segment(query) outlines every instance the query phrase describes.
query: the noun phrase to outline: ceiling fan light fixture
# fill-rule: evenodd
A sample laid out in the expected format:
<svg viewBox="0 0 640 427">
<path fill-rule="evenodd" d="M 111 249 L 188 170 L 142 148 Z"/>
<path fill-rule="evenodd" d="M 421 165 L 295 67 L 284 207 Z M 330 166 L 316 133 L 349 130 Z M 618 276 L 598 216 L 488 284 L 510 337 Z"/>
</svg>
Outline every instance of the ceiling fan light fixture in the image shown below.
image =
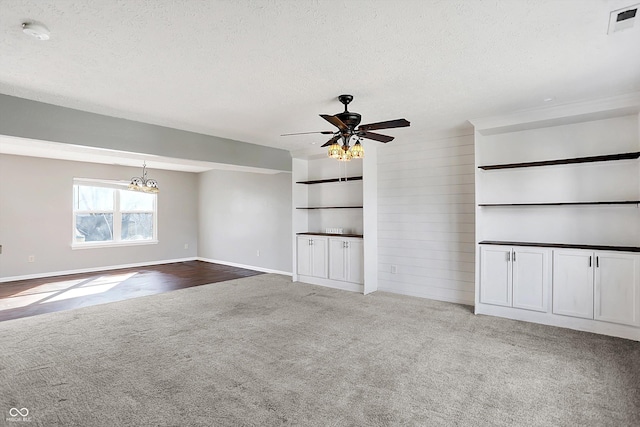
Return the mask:
<svg viewBox="0 0 640 427">
<path fill-rule="evenodd" d="M 340 156 L 336 160 L 346 162 L 351 161 L 352 157 L 352 155 L 351 151 L 348 146 L 349 145 L 344 145 L 340 150 Z"/>
<path fill-rule="evenodd" d="M 329 131 L 291 133 L 280 135 L 285 136 L 317 133 L 321 134 L 334 135 L 331 139 L 321 146 L 324 147 L 329 147 L 327 153 L 329 158 L 333 158 L 342 161 L 349 161 L 353 158 L 360 159 L 364 158 L 364 149 L 361 143 L 361 138 L 377 141 L 383 143 L 387 143 L 393 141 L 394 137 L 374 132 L 378 130 L 407 127 L 410 126 L 410 122 L 404 118 L 373 123 L 361 124 L 361 114 L 348 111 L 347 106 L 353 99 L 352 95 L 343 94 L 337 98 L 344 106 L 344 111 L 334 115 L 320 114 L 320 117 L 337 128 L 337 131 Z M 352 139 L 356 141 L 353 147 L 349 148 L 349 143 Z M 336 143 L 342 138 L 342 148 Z"/>
<path fill-rule="evenodd" d="M 337 159 L 341 156 L 342 152 L 342 147 L 336 142 L 329 146 L 328 153 L 328 157 L 332 158 Z"/>
<path fill-rule="evenodd" d="M 364 158 L 364 149 L 360 142 L 360 140 L 357 140 L 353 147 L 352 146 L 349 150 L 353 159 L 360 159 Z"/>
</svg>

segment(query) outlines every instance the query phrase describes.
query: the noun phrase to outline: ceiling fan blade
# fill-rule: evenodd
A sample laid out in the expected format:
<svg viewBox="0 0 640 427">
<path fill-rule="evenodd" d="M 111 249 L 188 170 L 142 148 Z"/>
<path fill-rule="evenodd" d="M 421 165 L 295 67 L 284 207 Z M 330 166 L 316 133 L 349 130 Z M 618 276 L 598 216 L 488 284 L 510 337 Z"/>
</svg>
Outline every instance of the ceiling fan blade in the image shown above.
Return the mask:
<svg viewBox="0 0 640 427">
<path fill-rule="evenodd" d="M 283 134 L 279 136 L 291 136 L 296 135 L 315 134 L 323 134 L 330 135 L 336 133 L 333 131 L 318 131 L 314 132 L 307 132 L 293 133 Z"/>
<path fill-rule="evenodd" d="M 334 116 L 322 114 L 320 116 L 326 120 L 330 123 L 337 127 L 342 131 L 344 131 L 348 130 L 348 127 L 338 118 Z"/>
<path fill-rule="evenodd" d="M 337 135 L 332 138 L 326 143 L 321 146 L 322 147 L 326 147 L 331 145 L 337 142 L 341 135 Z"/>
<path fill-rule="evenodd" d="M 362 131 L 357 133 L 358 136 L 369 139 L 374 140 L 385 143 L 392 141 L 395 138 L 390 136 L 365 131 Z"/>
<path fill-rule="evenodd" d="M 403 118 L 399 119 L 381 122 L 368 124 L 360 125 L 358 129 L 366 131 L 369 130 L 376 130 L 393 128 L 406 127 L 410 126 L 410 122 Z"/>
</svg>

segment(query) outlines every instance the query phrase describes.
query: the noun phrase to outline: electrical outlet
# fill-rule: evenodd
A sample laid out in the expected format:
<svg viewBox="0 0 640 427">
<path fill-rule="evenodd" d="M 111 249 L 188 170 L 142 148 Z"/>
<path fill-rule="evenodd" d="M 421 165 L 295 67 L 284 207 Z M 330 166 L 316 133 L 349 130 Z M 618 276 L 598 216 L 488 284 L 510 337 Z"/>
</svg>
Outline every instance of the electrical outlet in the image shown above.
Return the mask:
<svg viewBox="0 0 640 427">
<path fill-rule="evenodd" d="M 184 248 L 185 250 L 189 248 L 189 246 L 186 242 L 184 245 Z"/>
<path fill-rule="evenodd" d="M 397 265 L 391 265 L 391 274 L 397 274 Z"/>
<path fill-rule="evenodd" d="M 33 255 L 29 255 L 28 258 L 28 262 L 31 263 L 35 262 L 35 256 Z"/>
<path fill-rule="evenodd" d="M 256 255 L 257 256 L 259 257 L 260 255 L 260 250 L 257 250 Z"/>
</svg>

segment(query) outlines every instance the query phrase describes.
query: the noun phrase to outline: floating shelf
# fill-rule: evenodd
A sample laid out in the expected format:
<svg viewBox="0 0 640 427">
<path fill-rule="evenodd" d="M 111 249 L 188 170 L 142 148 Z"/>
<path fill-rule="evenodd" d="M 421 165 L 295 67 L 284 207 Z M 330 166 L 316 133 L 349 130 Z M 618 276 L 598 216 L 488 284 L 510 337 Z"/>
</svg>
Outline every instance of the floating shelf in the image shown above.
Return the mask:
<svg viewBox="0 0 640 427">
<path fill-rule="evenodd" d="M 640 205 L 640 200 L 634 200 L 630 201 L 620 201 L 580 202 L 559 202 L 537 203 L 494 203 L 478 204 L 478 206 L 483 207 L 526 206 L 556 206 L 579 205 Z"/>
<path fill-rule="evenodd" d="M 364 207 L 362 206 L 329 206 L 325 207 L 296 207 L 296 209 L 314 210 L 323 209 L 361 209 Z"/>
<path fill-rule="evenodd" d="M 319 180 L 315 180 L 303 181 L 295 182 L 298 184 L 317 184 L 335 182 L 345 182 L 358 181 L 363 179 L 363 177 L 361 176 L 353 176 L 355 177 L 335 178 L 325 179 Z"/>
<path fill-rule="evenodd" d="M 518 168 L 532 167 L 556 165 L 582 163 L 601 162 L 634 159 L 638 159 L 640 156 L 640 152 L 633 152 L 629 153 L 616 154 L 585 157 L 561 159 L 544 161 L 540 161 L 520 163 L 503 164 L 478 166 L 480 169 L 487 170 Z"/>
<path fill-rule="evenodd" d="M 503 241 L 482 241 L 478 244 L 493 245 L 516 246 L 543 247 L 574 249 L 603 250 L 613 251 L 636 252 L 640 252 L 640 247 L 620 246 L 595 245 L 573 244 L 547 243 Z"/>
<path fill-rule="evenodd" d="M 296 235 L 306 235 L 327 236 L 346 237 L 357 238 L 363 238 L 363 234 L 346 234 L 328 233 L 324 233 L 304 232 L 298 232 L 300 233 L 296 233 Z"/>
</svg>

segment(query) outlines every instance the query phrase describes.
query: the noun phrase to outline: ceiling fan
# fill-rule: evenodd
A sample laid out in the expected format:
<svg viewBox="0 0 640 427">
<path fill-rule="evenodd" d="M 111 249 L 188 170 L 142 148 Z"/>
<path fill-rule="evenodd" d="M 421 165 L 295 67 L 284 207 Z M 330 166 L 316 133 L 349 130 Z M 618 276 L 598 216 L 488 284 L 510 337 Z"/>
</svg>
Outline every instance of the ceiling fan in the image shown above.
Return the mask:
<svg viewBox="0 0 640 427">
<path fill-rule="evenodd" d="M 344 161 L 348 161 L 352 158 L 360 158 L 364 157 L 364 151 L 360 143 L 361 138 L 369 139 L 385 143 L 392 141 L 394 137 L 371 132 L 373 130 L 377 130 L 404 127 L 410 126 L 410 122 L 403 118 L 394 120 L 360 125 L 361 115 L 358 113 L 348 111 L 347 106 L 353 99 L 352 95 L 345 94 L 339 96 L 338 99 L 344 106 L 344 111 L 333 115 L 320 114 L 321 117 L 336 127 L 338 131 L 329 131 L 307 132 L 284 134 L 280 136 L 286 136 L 317 133 L 334 136 L 322 146 L 323 147 L 329 147 L 329 157 Z M 357 138 L 353 147 L 349 147 L 349 143 L 352 138 Z M 342 140 L 342 146 L 338 145 L 338 140 Z"/>
</svg>

